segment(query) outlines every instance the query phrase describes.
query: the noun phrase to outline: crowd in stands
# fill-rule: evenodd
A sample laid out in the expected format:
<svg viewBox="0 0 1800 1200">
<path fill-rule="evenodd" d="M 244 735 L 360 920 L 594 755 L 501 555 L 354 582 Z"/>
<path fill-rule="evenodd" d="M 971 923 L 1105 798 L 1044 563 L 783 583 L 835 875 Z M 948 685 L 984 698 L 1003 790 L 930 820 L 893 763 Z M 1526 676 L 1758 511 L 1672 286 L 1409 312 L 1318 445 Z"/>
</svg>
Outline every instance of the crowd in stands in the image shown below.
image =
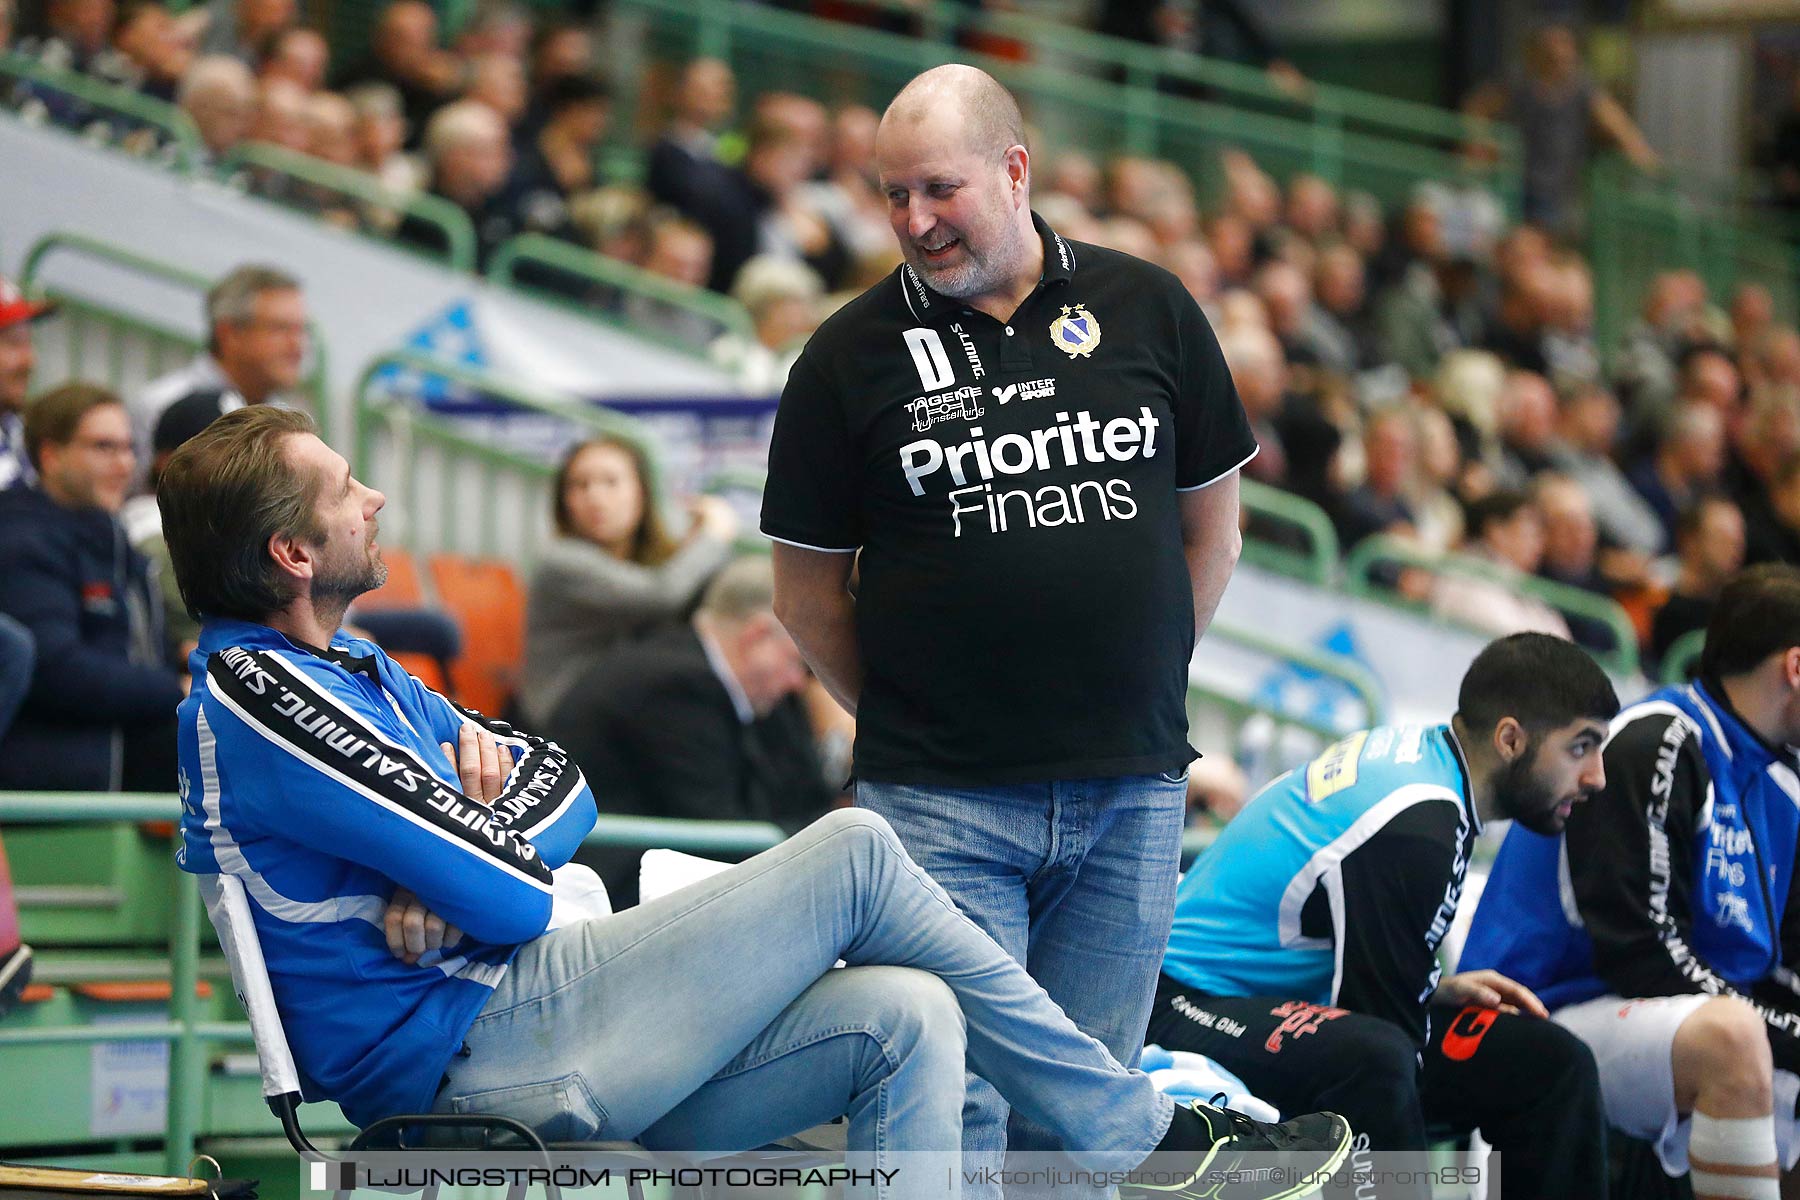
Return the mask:
<svg viewBox="0 0 1800 1200">
<path fill-rule="evenodd" d="M 1207 312 L 1263 449 L 1245 472 L 1322 507 L 1346 551 L 1380 534 L 1428 556 L 1456 550 L 1481 569 L 1431 572 L 1397 560 L 1377 576 L 1423 608 L 1483 631 L 1551 630 L 1611 650 L 1612 627 L 1517 586 L 1532 577 L 1622 602 L 1654 672 L 1680 635 L 1701 626 L 1721 582 L 1743 563 L 1800 560 L 1800 331 L 1778 319 L 1769 291 L 1751 282 L 1716 296 L 1693 270 L 1671 269 L 1653 279 L 1619 344 L 1597 342 L 1592 267 L 1570 238 L 1569 163 L 1526 204 L 1540 221 L 1514 225 L 1492 194 L 1446 181 L 1422 185 L 1397 212 L 1309 173 L 1278 180 L 1243 151 L 1192 164 L 1047 145 L 1034 158 L 1034 204 L 1060 234 L 1129 251 L 1173 271 Z M 250 140 L 374 175 L 392 197 L 429 192 L 470 215 L 481 260 L 521 231 L 562 239 L 667 280 L 670 296 L 707 289 L 738 299 L 754 322 L 754 339 L 730 335 L 700 309 L 648 293 L 583 285 L 576 298 L 659 338 L 707 348 L 754 391 L 778 391 L 797 345 L 835 305 L 891 272 L 898 258 L 873 166 L 876 112 L 779 91 L 743 98 L 727 63 L 701 58 L 664 71 L 667 118 L 642 140 L 643 184 L 622 186 L 599 175 L 596 152 L 612 131 L 612 92 L 596 73 L 593 29 L 492 2 L 448 39 L 424 0 L 393 0 L 374 20 L 366 60 L 340 64 L 290 0 L 225 0 L 177 15 L 156 0 L 49 0 L 41 29 L 14 31 L 9 0 L 0 0 L 0 45 L 180 104 L 220 163 Z M 735 535 L 728 514 L 702 504 L 682 537 L 660 531 L 631 448 L 603 442 L 576 448 L 558 477 L 556 539 L 533 580 L 519 711 L 548 721 L 576 679 L 625 639 L 683 623 Z M 207 318 L 216 340 L 196 364 L 130 400 L 138 487 L 166 442 L 153 423 L 195 392 L 256 404 L 294 389 L 304 348 L 304 307 L 297 288 L 265 278 Z M 1539 34 L 1520 82 L 1471 97 L 1471 110 L 1550 122 L 1551 94 L 1648 167 L 1654 158 L 1622 113 L 1580 73 L 1574 40 L 1555 26 Z M 428 219 L 258 163 L 235 169 L 250 190 L 425 247 L 443 236 Z M 22 382 L 6 356 L 21 322 L 0 334 L 0 395 L 9 447 L 21 446 Z M 70 101 L 21 83 L 9 101 L 79 125 Z M 1558 136 L 1547 138 L 1571 161 L 1589 153 L 1589 139 Z M 454 632 L 420 636 L 443 652 Z"/>
</svg>

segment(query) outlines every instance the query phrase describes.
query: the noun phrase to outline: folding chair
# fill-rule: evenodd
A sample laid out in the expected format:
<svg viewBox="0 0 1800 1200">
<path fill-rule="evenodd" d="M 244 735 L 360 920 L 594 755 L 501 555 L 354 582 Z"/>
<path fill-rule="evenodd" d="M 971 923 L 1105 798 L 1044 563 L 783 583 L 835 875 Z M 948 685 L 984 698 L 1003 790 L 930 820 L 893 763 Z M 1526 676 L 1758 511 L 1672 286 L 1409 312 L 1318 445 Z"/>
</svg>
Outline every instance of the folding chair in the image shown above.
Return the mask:
<svg viewBox="0 0 1800 1200">
<path fill-rule="evenodd" d="M 307 1161 L 331 1158 L 311 1143 L 299 1125 L 298 1110 L 302 1097 L 297 1069 L 281 1023 L 246 893 L 240 880 L 230 875 L 205 874 L 197 877 L 201 893 L 227 960 L 235 991 L 249 1018 L 259 1062 L 263 1096 L 293 1148 Z M 484 1142 L 476 1147 L 431 1147 L 435 1149 L 495 1149 L 488 1137 L 497 1131 L 512 1135 L 526 1149 L 547 1156 L 552 1149 L 617 1154 L 623 1157 L 648 1155 L 641 1146 L 630 1142 L 596 1142 L 547 1146 L 534 1130 L 512 1118 L 496 1114 L 427 1114 L 401 1114 L 384 1118 L 363 1129 L 350 1144 L 351 1152 L 373 1148 L 386 1135 L 394 1134 L 393 1150 L 413 1149 L 400 1140 L 404 1130 L 417 1127 L 481 1130 Z M 628 1180 L 629 1200 L 642 1200 L 641 1184 Z M 545 1185 L 551 1200 L 560 1200 L 554 1185 Z"/>
</svg>

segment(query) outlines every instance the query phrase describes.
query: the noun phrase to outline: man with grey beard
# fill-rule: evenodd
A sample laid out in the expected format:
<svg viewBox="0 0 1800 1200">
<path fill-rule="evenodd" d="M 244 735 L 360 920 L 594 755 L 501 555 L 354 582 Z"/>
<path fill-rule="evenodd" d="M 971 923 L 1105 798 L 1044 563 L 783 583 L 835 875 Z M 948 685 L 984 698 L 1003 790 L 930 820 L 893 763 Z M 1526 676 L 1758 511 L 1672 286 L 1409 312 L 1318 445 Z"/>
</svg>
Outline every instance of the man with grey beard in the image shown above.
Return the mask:
<svg viewBox="0 0 1800 1200">
<path fill-rule="evenodd" d="M 1066 240 L 1030 210 L 1031 161 L 1017 103 L 986 73 L 951 64 L 915 77 L 887 109 L 876 135 L 876 167 L 905 264 L 821 326 L 790 373 L 775 425 L 761 529 L 775 541 L 776 610 L 818 676 L 857 721 L 857 803 L 886 817 L 913 855 L 972 919 L 1026 968 L 1077 1023 L 1127 1064 L 1136 1061 L 1171 920 L 1189 762 L 1185 701 L 1188 662 L 1239 555 L 1237 470 L 1258 450 L 1208 321 L 1175 275 L 1125 254 Z M 1056 1149 L 1049 1132 L 1014 1116 L 989 1084 L 972 1077 L 963 1125 L 965 1157 L 990 1163 L 1005 1149 Z"/>
</svg>

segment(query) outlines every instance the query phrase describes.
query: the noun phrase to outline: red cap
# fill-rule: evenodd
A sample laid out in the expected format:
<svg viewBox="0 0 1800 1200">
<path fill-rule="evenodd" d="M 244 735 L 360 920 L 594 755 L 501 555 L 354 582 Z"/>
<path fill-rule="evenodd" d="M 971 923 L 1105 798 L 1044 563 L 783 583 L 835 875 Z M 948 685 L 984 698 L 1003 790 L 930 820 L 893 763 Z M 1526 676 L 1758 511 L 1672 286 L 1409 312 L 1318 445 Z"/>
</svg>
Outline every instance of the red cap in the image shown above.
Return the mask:
<svg viewBox="0 0 1800 1200">
<path fill-rule="evenodd" d="M 22 323 L 34 320 L 52 310 L 54 306 L 53 302 L 28 300 L 22 292 L 8 279 L 0 276 L 0 330 Z"/>
</svg>

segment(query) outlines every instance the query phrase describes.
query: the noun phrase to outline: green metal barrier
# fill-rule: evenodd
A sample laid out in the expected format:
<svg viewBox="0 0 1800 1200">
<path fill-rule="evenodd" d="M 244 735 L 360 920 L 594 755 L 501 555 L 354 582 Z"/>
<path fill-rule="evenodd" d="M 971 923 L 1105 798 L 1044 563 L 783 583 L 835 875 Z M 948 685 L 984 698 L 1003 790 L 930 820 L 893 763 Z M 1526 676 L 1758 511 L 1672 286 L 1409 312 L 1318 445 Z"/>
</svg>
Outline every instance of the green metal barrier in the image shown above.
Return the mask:
<svg viewBox="0 0 1800 1200">
<path fill-rule="evenodd" d="M 1248 478 L 1240 479 L 1240 508 L 1250 516 L 1243 552 L 1244 561 L 1327 588 L 1335 586 L 1339 557 L 1339 543 L 1334 526 L 1322 508 L 1303 498 Z M 1303 546 L 1296 548 L 1284 533 L 1299 534 Z"/>
<path fill-rule="evenodd" d="M 1451 574 L 1474 577 L 1535 598 L 1562 613 L 1599 622 L 1608 628 L 1614 639 L 1613 649 L 1594 652 L 1594 658 L 1615 675 L 1635 676 L 1640 665 L 1635 631 L 1627 614 L 1616 602 L 1571 586 L 1516 573 L 1505 573 L 1485 561 L 1461 555 L 1438 555 L 1386 534 L 1363 539 L 1351 552 L 1344 564 L 1346 587 L 1351 594 L 1415 610 L 1423 607 L 1403 600 L 1373 577 L 1378 564 L 1394 564 L 1420 568 L 1435 574 Z"/>
<path fill-rule="evenodd" d="M 727 0 L 617 0 L 614 12 L 639 18 L 649 32 L 651 54 L 668 60 L 708 54 L 729 58 L 744 92 L 803 89 L 832 102 L 861 102 L 881 109 L 911 76 L 950 57 L 985 68 L 1011 89 L 1052 143 L 1107 154 L 1124 151 L 1170 158 L 1188 170 L 1203 191 L 1217 183 L 1216 156 L 1224 148 L 1241 148 L 1279 178 L 1301 170 L 1314 172 L 1339 186 L 1367 190 L 1388 204 L 1403 201 L 1418 183 L 1459 177 L 1464 161 L 1453 151 L 1427 141 L 1349 127 L 1318 107 L 1263 112 L 1243 104 L 1178 97 L 1101 78 L 1074 76 L 1061 65 L 1013 62 L 960 48 L 951 56 L 942 44 Z M 1500 172 L 1494 184 L 1504 199 L 1517 195 L 1516 173 Z M 1127 65 L 1129 78 L 1139 79 L 1148 60 Z M 633 114 L 624 114 L 618 128 L 631 129 Z"/>
<path fill-rule="evenodd" d="M 1699 661 L 1704 650 L 1706 635 L 1706 628 L 1699 628 L 1682 635 L 1672 643 L 1662 659 L 1659 675 L 1661 684 L 1679 684 L 1688 682 L 1698 671 Z"/>
<path fill-rule="evenodd" d="M 261 198 L 315 215 L 326 196 L 348 197 L 360 206 L 354 213 L 358 230 L 385 244 L 442 261 L 454 270 L 474 271 L 476 263 L 476 240 L 473 224 L 465 212 L 443 197 L 423 192 L 395 194 L 373 174 L 333 164 L 268 143 L 248 142 L 233 149 L 220 167 L 224 171 L 244 170 L 253 178 L 291 180 L 284 189 L 252 191 Z M 366 215 L 372 212 L 393 213 L 415 218 L 437 229 L 445 248 L 443 255 L 395 241 L 370 227 Z"/>
<path fill-rule="evenodd" d="M 66 327 L 66 378 L 104 381 L 111 389 L 127 398 L 152 379 L 183 364 L 201 350 L 201 341 L 194 336 L 124 312 L 101 299 L 42 280 L 46 261 L 56 256 L 84 259 L 190 295 L 193 314 L 203 315 L 205 295 L 217 279 L 80 233 L 61 231 L 44 236 L 30 248 L 21 267 L 20 284 L 59 302 Z M 316 322 L 309 322 L 310 364 L 300 388 L 310 401 L 322 438 L 331 442 L 327 379 L 328 349 Z"/>
<path fill-rule="evenodd" d="M 545 457 L 483 441 L 463 423 L 423 410 L 409 385 L 429 378 L 503 401 L 513 408 L 551 419 L 564 435 L 616 437 L 640 447 L 649 469 L 646 491 L 660 496 L 656 441 L 637 420 L 591 404 L 518 386 L 495 376 L 406 350 L 375 357 L 360 373 L 354 395 L 354 466 L 359 478 L 395 496 L 397 512 L 411 514 L 415 524 L 405 542 L 419 551 L 451 550 L 507 558 L 529 567 L 546 533 L 545 518 L 552 510 L 546 490 L 556 465 Z M 383 438 L 393 450 L 385 459 L 377 450 Z M 510 500 L 512 522 L 501 524 Z M 424 527 L 427 515 L 439 522 L 434 529 Z M 474 537 L 467 536 L 465 519 L 474 525 Z"/>
<path fill-rule="evenodd" d="M 638 296 L 679 311 L 693 314 L 717 326 L 718 332 L 754 341 L 756 331 L 748 312 L 735 301 L 700 288 L 685 286 L 619 260 L 611 259 L 565 241 L 540 234 L 525 233 L 508 240 L 495 250 L 485 273 L 490 280 L 507 287 L 523 291 L 582 316 L 618 326 L 641 338 L 704 359 L 706 348 L 669 336 L 661 330 L 634 325 L 627 315 L 607 312 L 572 297 L 562 288 L 546 286 L 545 277 L 573 280 L 582 292 Z"/>
<path fill-rule="evenodd" d="M 1724 303 L 1735 285 L 1757 281 L 1770 289 L 1779 319 L 1792 324 L 1800 314 L 1800 221 L 1756 207 L 1749 197 L 1730 185 L 1671 172 L 1651 178 L 1619 157 L 1599 158 L 1589 170 L 1588 255 L 1594 274 L 1596 340 L 1603 354 L 1615 355 L 1622 336 L 1636 318 L 1651 281 L 1659 274 L 1684 267 L 1700 274 L 1715 302 Z"/>
<path fill-rule="evenodd" d="M 114 134 L 113 125 L 123 129 L 106 140 L 116 140 L 122 148 L 142 156 L 165 155 L 173 169 L 184 174 L 193 172 L 206 156 L 197 128 L 185 112 L 167 102 L 76 72 L 46 66 L 18 53 L 0 50 L 0 80 L 15 80 L 14 87 L 0 91 L 0 108 L 14 107 L 29 117 L 32 106 L 29 93 L 50 92 L 96 111 L 85 124 L 86 129 L 100 128 L 103 133 Z M 19 92 L 27 93 L 23 103 L 19 103 Z"/>
<path fill-rule="evenodd" d="M 951 61 L 972 36 L 1022 42 L 1035 57 L 1080 69 L 1085 76 L 1123 81 L 1134 87 L 1152 90 L 1159 79 L 1190 84 L 1235 105 L 1301 114 L 1313 124 L 1318 145 L 1326 152 L 1345 129 L 1359 129 L 1452 150 L 1469 140 L 1477 127 L 1460 112 L 1311 80 L 1295 92 L 1276 85 L 1264 70 L 1232 61 L 1179 52 L 1097 33 L 1066 21 L 1022 12 L 936 1 L 922 5 L 906 0 L 863 0 L 857 6 L 872 11 L 917 15 L 923 37 L 938 44 L 945 61 Z M 1498 178 L 1518 180 L 1523 150 L 1516 129 L 1485 129 L 1502 158 Z"/>
</svg>

